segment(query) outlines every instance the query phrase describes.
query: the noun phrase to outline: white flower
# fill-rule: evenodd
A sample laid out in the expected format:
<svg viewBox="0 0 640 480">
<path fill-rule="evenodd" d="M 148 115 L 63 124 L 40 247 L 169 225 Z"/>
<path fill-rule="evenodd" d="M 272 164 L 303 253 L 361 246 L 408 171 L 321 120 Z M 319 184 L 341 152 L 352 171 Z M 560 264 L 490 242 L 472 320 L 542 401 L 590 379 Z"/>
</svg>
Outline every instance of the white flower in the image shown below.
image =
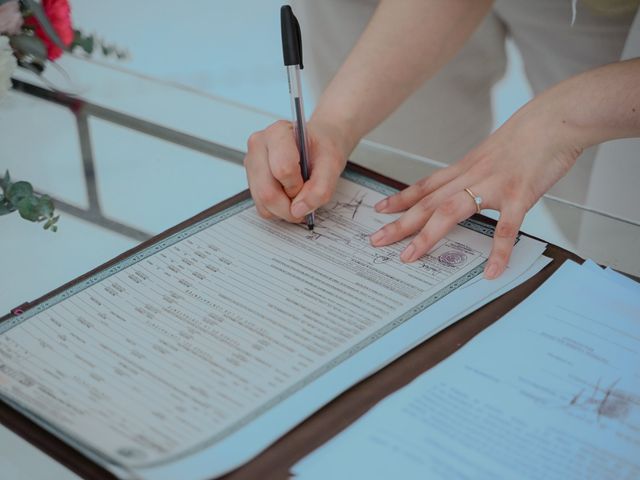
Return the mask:
<svg viewBox="0 0 640 480">
<path fill-rule="evenodd" d="M 0 35 L 0 99 L 11 87 L 11 77 L 17 66 L 17 62 L 9 43 L 9 39 L 5 36 Z"/>
</svg>

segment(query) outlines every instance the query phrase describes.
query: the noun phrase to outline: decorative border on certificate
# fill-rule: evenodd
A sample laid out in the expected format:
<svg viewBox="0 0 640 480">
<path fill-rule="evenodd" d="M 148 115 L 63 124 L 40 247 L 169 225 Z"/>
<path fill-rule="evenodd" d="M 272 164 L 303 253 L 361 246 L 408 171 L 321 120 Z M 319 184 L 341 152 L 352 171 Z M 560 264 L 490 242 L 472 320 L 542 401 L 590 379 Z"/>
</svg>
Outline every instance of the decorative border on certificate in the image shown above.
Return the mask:
<svg viewBox="0 0 640 480">
<path fill-rule="evenodd" d="M 249 199 L 240 202 L 182 231 L 168 237 L 130 257 L 123 260 L 115 265 L 96 274 L 74 285 L 57 295 L 50 298 L 21 314 L 15 317 L 6 320 L 0 324 L 0 335 L 36 315 L 60 302 L 113 275 L 191 236 L 196 233 L 205 229 L 237 214 L 253 206 L 253 201 Z"/>
<path fill-rule="evenodd" d="M 241 419 L 201 443 L 160 460 L 144 463 L 123 463 L 122 459 L 101 452 L 83 443 L 73 435 L 66 433 L 63 429 L 1 394 L 0 398 L 78 450 L 83 452 L 95 461 L 97 457 L 104 462 L 126 468 L 146 468 L 166 464 L 189 456 L 219 442 L 232 433 L 240 429 L 341 363 L 366 347 L 482 273 L 486 259 L 464 275 L 402 314 L 350 348 L 343 352 L 267 401 Z M 241 212 L 253 206 L 253 200 L 247 199 L 238 203 L 156 243 L 46 300 L 20 315 L 6 320 L 0 324 L 0 335 L 60 302 L 157 253 L 193 235 Z M 346 170 L 342 176 L 346 179 L 386 195 L 393 194 L 399 190 L 359 173 Z M 493 236 L 494 226 L 470 218 L 459 225 L 488 236 Z"/>
</svg>

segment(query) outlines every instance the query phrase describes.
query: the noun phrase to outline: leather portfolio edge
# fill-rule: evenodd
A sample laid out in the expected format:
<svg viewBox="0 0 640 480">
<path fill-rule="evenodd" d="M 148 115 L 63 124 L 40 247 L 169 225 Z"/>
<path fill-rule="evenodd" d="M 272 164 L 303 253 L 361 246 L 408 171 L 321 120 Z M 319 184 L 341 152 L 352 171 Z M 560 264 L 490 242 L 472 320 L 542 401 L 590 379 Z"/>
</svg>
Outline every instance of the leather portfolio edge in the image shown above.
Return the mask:
<svg viewBox="0 0 640 480">
<path fill-rule="evenodd" d="M 562 262 L 554 261 L 530 280 L 452 325 L 407 353 L 380 371 L 352 387 L 285 435 L 248 463 L 223 477 L 227 479 L 244 478 L 288 478 L 288 470 L 297 460 L 323 443 L 354 421 L 370 407 L 455 351 L 483 329 L 501 317 L 534 290 L 560 266 Z M 453 349 L 438 350 L 434 364 L 422 364 L 419 371 L 398 378 L 390 384 L 386 381 L 384 390 L 379 389 L 374 396 L 368 395 L 365 402 L 357 401 L 358 407 L 338 414 L 339 420 L 330 423 L 335 428 L 328 428 L 325 421 L 321 435 L 308 435 L 304 431 L 308 424 L 314 424 L 327 410 L 339 408 L 340 399 L 357 397 L 362 387 L 369 388 L 379 375 L 393 370 L 395 366 L 410 359 L 416 352 L 449 336 L 472 318 L 489 309 L 491 322 L 476 323 L 480 327 L 464 333 L 472 335 L 461 343 L 458 338 L 452 345 Z M 13 432 L 81 477 L 89 479 L 117 479 L 114 475 L 92 461 L 57 437 L 0 400 L 0 423 Z M 209 208 L 122 253 L 110 260 L 32 301 L 24 303 L 16 308 L 26 311 L 92 276 L 185 229 L 250 197 L 250 192 L 245 190 Z M 349 161 L 346 170 L 361 174 L 393 188 L 402 189 L 407 185 Z M 556 260 L 572 259 L 582 264 L 580 257 L 559 247 L 549 244 L 545 253 Z M 494 226 L 496 221 L 482 215 L 473 215 L 477 219 Z M 0 318 L 0 323 L 15 317 L 14 310 Z M 302 445 L 297 439 L 300 435 L 308 441 Z M 290 443 L 293 448 L 281 448 L 283 443 Z M 499 301 L 508 296 L 509 302 Z M 501 305 L 495 313 L 497 303 Z"/>
</svg>

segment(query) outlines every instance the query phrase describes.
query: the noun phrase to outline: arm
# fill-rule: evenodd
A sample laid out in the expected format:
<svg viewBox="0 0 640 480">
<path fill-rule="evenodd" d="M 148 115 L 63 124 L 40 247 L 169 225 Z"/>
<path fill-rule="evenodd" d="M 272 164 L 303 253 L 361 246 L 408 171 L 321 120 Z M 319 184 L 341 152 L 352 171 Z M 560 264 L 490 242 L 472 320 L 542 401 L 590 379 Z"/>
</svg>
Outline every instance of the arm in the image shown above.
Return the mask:
<svg viewBox="0 0 640 480">
<path fill-rule="evenodd" d="M 416 0 L 382 0 L 363 34 L 321 97 L 311 121 L 328 123 L 340 130 L 345 137 L 347 154 L 351 151 L 362 137 L 374 128 L 396 109 L 405 99 L 449 61 L 462 46 L 491 8 L 492 0 L 438 0 L 434 1 Z"/>
<path fill-rule="evenodd" d="M 457 163 L 441 170 L 375 205 L 378 211 L 388 213 L 406 211 L 399 219 L 385 226 L 371 237 L 374 246 L 387 245 L 419 232 L 401 256 L 402 261 L 411 262 L 430 250 L 455 224 L 475 213 L 475 205 L 463 189 L 468 188 L 483 198 L 483 207 L 501 211 L 485 273 L 486 278 L 495 278 L 504 272 L 525 214 L 549 188 L 569 170 L 584 149 L 608 140 L 627 137 L 640 137 L 640 58 L 600 67 L 563 81 L 536 97 L 518 111 L 501 127 Z"/>
<path fill-rule="evenodd" d="M 308 126 L 312 172 L 308 182 L 303 183 L 298 164 L 298 154 L 290 123 L 282 121 L 250 136 L 245 164 L 250 188 L 258 210 L 263 217 L 276 216 L 291 221 L 298 221 L 307 213 L 318 208 L 330 199 L 347 157 L 361 137 L 377 125 L 417 88 L 451 58 L 471 34 L 490 8 L 493 0 L 382 0 L 360 39 L 322 96 Z"/>
<path fill-rule="evenodd" d="M 568 141 L 573 142 L 574 147 L 580 150 L 614 139 L 634 137 L 640 137 L 640 57 L 603 66 L 568 79 L 540 95 L 540 105 L 552 105 L 558 119 L 558 128 L 566 127 Z"/>
</svg>

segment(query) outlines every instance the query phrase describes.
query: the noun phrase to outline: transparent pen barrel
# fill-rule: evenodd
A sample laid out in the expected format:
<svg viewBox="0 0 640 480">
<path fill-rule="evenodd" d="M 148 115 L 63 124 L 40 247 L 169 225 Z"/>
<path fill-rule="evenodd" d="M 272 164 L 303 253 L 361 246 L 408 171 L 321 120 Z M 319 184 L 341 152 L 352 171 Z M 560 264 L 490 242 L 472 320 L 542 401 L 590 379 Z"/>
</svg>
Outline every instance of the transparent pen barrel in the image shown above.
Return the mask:
<svg viewBox="0 0 640 480">
<path fill-rule="evenodd" d="M 309 165 L 309 145 L 306 133 L 306 119 L 304 111 L 304 107 L 302 97 L 300 75 L 299 67 L 295 65 L 286 67 L 291 101 L 292 119 L 296 141 L 300 154 L 300 163 L 303 179 L 307 180 L 310 174 Z"/>
</svg>

